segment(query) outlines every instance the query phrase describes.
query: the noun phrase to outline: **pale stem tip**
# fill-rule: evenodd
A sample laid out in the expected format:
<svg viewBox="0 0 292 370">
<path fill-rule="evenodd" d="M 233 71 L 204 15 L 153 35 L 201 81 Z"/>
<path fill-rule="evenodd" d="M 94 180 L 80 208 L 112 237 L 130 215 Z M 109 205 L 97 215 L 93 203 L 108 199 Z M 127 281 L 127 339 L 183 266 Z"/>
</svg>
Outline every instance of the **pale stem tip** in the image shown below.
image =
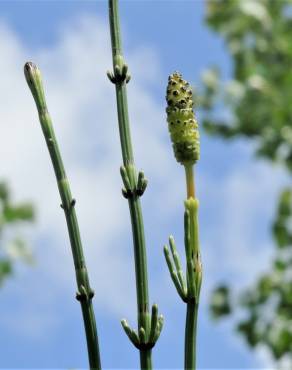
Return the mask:
<svg viewBox="0 0 292 370">
<path fill-rule="evenodd" d="M 38 72 L 38 67 L 32 62 L 26 62 L 24 66 L 24 71 L 25 77 L 29 80 L 30 80 L 34 77 L 35 77 L 36 72 Z"/>
</svg>

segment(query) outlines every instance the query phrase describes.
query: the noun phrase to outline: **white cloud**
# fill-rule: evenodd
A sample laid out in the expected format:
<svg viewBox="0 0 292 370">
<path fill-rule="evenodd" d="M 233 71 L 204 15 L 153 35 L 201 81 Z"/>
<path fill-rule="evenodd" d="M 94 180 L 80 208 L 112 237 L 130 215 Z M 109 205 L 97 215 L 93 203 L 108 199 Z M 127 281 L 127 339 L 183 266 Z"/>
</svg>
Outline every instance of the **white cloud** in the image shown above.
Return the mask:
<svg viewBox="0 0 292 370">
<path fill-rule="evenodd" d="M 269 164 L 262 162 L 251 162 L 249 153 L 242 153 L 247 159 L 246 163 L 233 170 L 223 178 L 215 183 L 203 178 L 203 184 L 207 190 L 201 203 L 213 208 L 209 210 L 214 216 L 210 221 L 211 232 L 206 231 L 202 238 L 206 252 L 206 264 L 211 276 L 218 275 L 217 279 L 235 280 L 237 288 L 245 286 L 253 281 L 256 276 L 268 268 L 270 260 L 273 255 L 274 247 L 270 232 L 270 226 L 274 216 L 277 196 L 282 186 L 288 183 L 287 175 L 280 168 L 274 168 Z"/>
<path fill-rule="evenodd" d="M 23 63 L 28 60 L 36 62 L 42 71 L 48 104 L 74 196 L 78 200 L 76 205 L 85 252 L 90 272 L 91 283 L 97 294 L 95 300 L 99 307 L 121 317 L 126 315 L 135 317 L 135 291 L 130 226 L 127 203 L 120 195 L 121 182 L 119 172 L 121 158 L 118 132 L 114 86 L 107 79 L 106 70 L 111 68 L 111 54 L 107 23 L 98 18 L 83 16 L 77 20 L 65 24 L 55 45 L 34 51 L 33 56 L 21 44 L 16 34 L 2 22 L 0 29 L 0 42 L 1 54 L 0 69 L 4 72 L 1 78 L 0 94 L 1 102 L 0 120 L 2 124 L 2 133 L 0 139 L 0 154 L 3 159 L 1 168 L 2 176 L 8 179 L 13 187 L 15 199 L 30 199 L 37 205 L 38 215 L 37 228 L 32 230 L 31 238 L 36 247 L 38 262 L 37 271 L 29 270 L 22 271 L 28 280 L 34 279 L 35 274 L 42 274 L 41 284 L 53 286 L 60 292 L 67 285 L 73 294 L 75 287 L 74 275 L 64 217 L 59 207 L 59 197 L 52 168 L 39 125 L 35 106 L 23 75 Z M 154 51 L 145 47 L 127 52 L 127 61 L 135 74 L 135 79 L 129 86 L 130 115 L 137 159 L 141 161 L 147 176 L 160 185 L 164 182 L 160 175 L 162 167 L 166 176 L 170 175 L 171 167 L 163 141 L 166 137 L 164 109 L 159 107 L 148 90 L 159 72 L 159 63 Z M 162 189 L 155 190 L 156 198 L 162 202 L 168 198 L 169 191 Z M 3 292 L 12 295 L 17 292 L 30 290 L 15 283 L 14 290 L 10 287 Z M 49 303 L 54 316 L 54 305 L 59 297 L 57 292 Z M 142 61 L 148 61 L 149 68 L 143 68 L 143 74 L 139 73 Z M 42 297 L 34 297 L 35 301 L 41 306 Z M 34 327 L 38 333 L 40 323 L 39 319 Z M 170 184 L 166 189 L 172 188 L 175 184 Z M 151 151 L 144 149 L 151 147 Z"/>
</svg>

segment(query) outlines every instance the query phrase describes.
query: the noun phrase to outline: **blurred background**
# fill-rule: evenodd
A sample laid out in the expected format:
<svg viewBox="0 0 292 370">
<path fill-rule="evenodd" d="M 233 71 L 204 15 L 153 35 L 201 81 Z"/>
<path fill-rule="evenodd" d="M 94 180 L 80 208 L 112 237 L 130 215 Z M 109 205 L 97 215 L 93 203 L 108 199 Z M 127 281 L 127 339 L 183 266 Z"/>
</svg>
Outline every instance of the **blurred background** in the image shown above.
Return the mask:
<svg viewBox="0 0 292 370">
<path fill-rule="evenodd" d="M 184 170 L 174 159 L 166 124 L 165 92 L 168 75 L 178 69 L 193 86 L 196 96 L 195 108 L 201 129 L 201 159 L 196 168 L 196 180 L 200 205 L 200 235 L 204 272 L 199 321 L 198 346 L 198 367 L 204 369 L 291 369 L 292 365 L 292 191 L 291 182 L 292 160 L 292 2 L 286 0 L 196 1 L 120 1 L 124 54 L 132 76 L 128 89 L 129 108 L 137 168 L 143 168 L 149 181 L 148 189 L 142 199 L 146 234 L 151 302 L 156 302 L 165 317 L 165 327 L 153 353 L 155 369 L 182 368 L 185 309 L 172 285 L 162 253 L 169 234 L 173 234 L 183 257 L 183 201 L 185 197 Z M 94 300 L 104 369 L 137 369 L 138 355 L 121 329 L 120 320 L 125 317 L 131 325 L 136 326 L 136 304 L 132 242 L 127 202 L 121 197 L 119 167 L 121 163 L 114 86 L 107 80 L 106 72 L 112 65 L 106 1 L 2 1 L 0 24 L 0 126 L 1 187 L 0 191 L 0 368 L 41 368 L 63 369 L 88 367 L 80 307 L 75 298 L 76 283 L 66 227 L 53 172 L 32 98 L 24 80 L 23 65 L 28 60 L 34 61 L 42 71 L 50 110 L 74 196 L 92 286 L 96 293 Z"/>
</svg>

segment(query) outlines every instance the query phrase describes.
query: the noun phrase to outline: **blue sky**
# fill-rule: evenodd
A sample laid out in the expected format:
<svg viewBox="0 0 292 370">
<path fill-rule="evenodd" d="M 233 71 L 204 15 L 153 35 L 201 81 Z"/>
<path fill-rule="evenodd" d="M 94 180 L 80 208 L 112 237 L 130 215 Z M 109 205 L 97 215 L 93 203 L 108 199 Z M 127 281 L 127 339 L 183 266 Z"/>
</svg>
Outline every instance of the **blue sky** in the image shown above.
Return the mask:
<svg viewBox="0 0 292 370">
<path fill-rule="evenodd" d="M 120 155 L 114 88 L 106 79 L 106 70 L 112 68 L 106 1 L 1 1 L 0 38 L 1 101 L 0 114 L 1 129 L 0 152 L 2 160 L 1 177 L 10 180 L 15 200 L 31 200 L 36 204 L 38 219 L 34 227 L 19 230 L 29 239 L 37 259 L 34 267 L 19 265 L 15 275 L 1 291 L 0 320 L 0 368 L 86 368 L 87 362 L 80 308 L 74 299 L 76 285 L 64 218 L 59 208 L 59 198 L 52 169 L 38 122 L 35 108 L 23 77 L 23 64 L 28 60 L 34 60 L 42 70 L 50 109 L 74 195 L 77 199 L 77 209 L 91 283 L 96 293 L 94 301 L 104 368 L 137 368 L 138 355 L 122 331 L 119 320 L 125 316 L 133 327 L 136 322 L 136 301 L 130 225 L 127 205 L 120 195 L 121 181 L 119 177 Z M 183 344 L 185 308 L 178 298 L 170 280 L 163 258 L 162 247 L 172 233 L 183 255 L 183 200 L 185 196 L 183 168 L 174 161 L 165 121 L 165 88 L 168 74 L 179 69 L 192 84 L 197 85 L 204 69 L 215 64 L 219 65 L 227 79 L 232 67 L 222 41 L 204 25 L 204 1 L 140 1 L 120 1 L 124 51 L 132 76 L 128 91 L 134 148 L 137 166 L 143 169 L 149 181 L 149 187 L 142 200 L 148 253 L 150 301 L 157 302 L 165 318 L 165 327 L 153 354 L 155 369 L 181 368 L 183 361 Z M 230 322 L 215 325 L 209 318 L 207 306 L 210 290 L 223 279 L 239 288 L 245 286 L 269 266 L 272 249 L 269 227 L 274 210 L 274 199 L 279 189 L 287 180 L 280 170 L 252 158 L 252 144 L 245 141 L 230 143 L 207 137 L 201 132 L 201 159 L 196 169 L 198 194 L 200 201 L 200 229 L 204 270 L 198 338 L 198 367 L 213 369 L 244 369 L 272 367 L 272 362 L 264 351 L 250 352 L 241 339 L 235 335 Z"/>
</svg>

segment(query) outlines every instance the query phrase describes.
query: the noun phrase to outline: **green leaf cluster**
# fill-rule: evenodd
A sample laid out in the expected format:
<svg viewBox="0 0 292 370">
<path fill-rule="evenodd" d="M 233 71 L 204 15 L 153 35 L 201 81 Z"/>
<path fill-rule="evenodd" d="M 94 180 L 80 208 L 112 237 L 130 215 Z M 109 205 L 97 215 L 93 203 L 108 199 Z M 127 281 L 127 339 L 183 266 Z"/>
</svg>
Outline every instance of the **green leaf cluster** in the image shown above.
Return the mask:
<svg viewBox="0 0 292 370">
<path fill-rule="evenodd" d="M 292 2 L 287 0 L 247 0 L 243 1 L 233 0 L 215 1 L 209 0 L 207 4 L 207 11 L 206 20 L 209 27 L 219 35 L 223 40 L 232 60 L 233 66 L 232 78 L 228 80 L 221 78 L 218 68 L 211 68 L 203 74 L 203 90 L 200 95 L 199 101 L 204 112 L 204 126 L 212 134 L 218 134 L 226 138 L 231 138 L 237 136 L 247 137 L 255 140 L 257 145 L 257 154 L 274 161 L 281 161 L 292 172 L 292 71 L 291 67 L 292 57 L 291 41 L 292 37 Z M 224 115 L 218 114 L 218 109 L 213 109 L 224 106 Z"/>
<path fill-rule="evenodd" d="M 18 234 L 17 225 L 24 222 L 33 222 L 35 214 L 33 207 L 30 203 L 24 203 L 16 204 L 12 203 L 9 187 L 5 182 L 0 182 L 0 287 L 6 279 L 13 273 L 13 267 L 16 260 L 21 260 L 27 263 L 31 263 L 33 260 L 31 252 L 23 238 Z M 11 239 L 6 236 L 11 230 L 13 230 L 14 237 Z"/>
</svg>

